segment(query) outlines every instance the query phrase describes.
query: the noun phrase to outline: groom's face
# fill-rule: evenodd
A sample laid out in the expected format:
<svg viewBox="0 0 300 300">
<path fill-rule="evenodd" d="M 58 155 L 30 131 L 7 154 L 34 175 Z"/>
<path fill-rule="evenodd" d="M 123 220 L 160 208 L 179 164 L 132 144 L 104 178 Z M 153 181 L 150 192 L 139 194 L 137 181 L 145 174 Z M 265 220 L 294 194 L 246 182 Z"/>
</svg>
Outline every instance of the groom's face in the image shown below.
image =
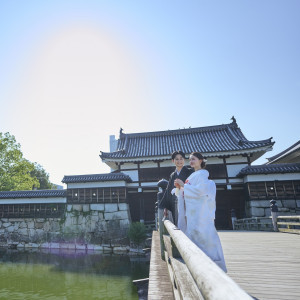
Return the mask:
<svg viewBox="0 0 300 300">
<path fill-rule="evenodd" d="M 177 168 L 182 168 L 184 165 L 184 158 L 179 154 L 177 154 L 173 160 L 174 165 L 175 163 L 176 168 L 179 167 Z"/>
</svg>

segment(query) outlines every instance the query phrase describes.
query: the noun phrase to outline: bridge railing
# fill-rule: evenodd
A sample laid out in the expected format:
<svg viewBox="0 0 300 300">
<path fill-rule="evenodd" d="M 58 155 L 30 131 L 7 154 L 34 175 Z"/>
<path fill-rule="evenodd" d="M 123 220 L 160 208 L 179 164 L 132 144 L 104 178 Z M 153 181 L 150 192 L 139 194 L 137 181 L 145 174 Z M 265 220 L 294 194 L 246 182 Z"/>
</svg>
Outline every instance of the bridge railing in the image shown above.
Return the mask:
<svg viewBox="0 0 300 300">
<path fill-rule="evenodd" d="M 256 230 L 269 231 L 273 231 L 272 217 L 253 217 L 251 218 L 238 219 L 234 221 L 234 226 L 235 230 Z"/>
<path fill-rule="evenodd" d="M 282 232 L 295 233 L 300 234 L 300 216 L 278 216 L 277 219 L 277 226 L 279 231 Z"/>
<path fill-rule="evenodd" d="M 175 299 L 183 299 L 228 300 L 237 299 L 242 300 L 253 299 L 243 290 L 225 273 L 200 249 L 180 230 L 170 221 L 164 221 L 164 226 L 168 235 L 164 234 L 163 238 L 165 250 L 165 259 L 167 263 L 168 270 L 173 289 Z"/>
</svg>

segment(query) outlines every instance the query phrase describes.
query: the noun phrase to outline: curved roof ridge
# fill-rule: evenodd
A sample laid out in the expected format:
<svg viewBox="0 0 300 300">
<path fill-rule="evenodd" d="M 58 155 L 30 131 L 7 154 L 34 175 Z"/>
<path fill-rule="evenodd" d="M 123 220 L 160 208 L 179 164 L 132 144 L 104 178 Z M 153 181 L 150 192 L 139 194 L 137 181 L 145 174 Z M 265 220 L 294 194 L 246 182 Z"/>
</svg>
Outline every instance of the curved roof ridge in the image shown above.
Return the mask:
<svg viewBox="0 0 300 300">
<path fill-rule="evenodd" d="M 277 154 L 269 158 L 266 159 L 270 162 L 267 163 L 269 163 L 284 155 L 284 154 L 289 152 L 289 151 L 294 149 L 292 148 L 296 148 L 293 150 L 298 150 L 296 149 L 300 148 L 300 140 L 298 141 L 291 146 Z"/>
<path fill-rule="evenodd" d="M 132 180 L 129 175 L 126 174 L 122 172 L 117 172 L 119 173 L 111 173 L 93 174 L 73 175 L 65 175 L 62 181 L 64 183 L 86 182 L 103 181 L 116 181 L 123 180 L 129 182 L 133 181 Z"/>
<path fill-rule="evenodd" d="M 282 164 L 256 165 L 247 166 L 242 169 L 241 170 L 237 176 L 251 175 L 258 174 L 262 174 L 283 173 L 300 173 L 300 163 L 280 163 Z"/>
<path fill-rule="evenodd" d="M 227 125 L 228 126 L 232 126 L 233 123 L 228 123 L 230 124 L 225 124 L 209 126 L 200 127 L 186 128 L 170 130 L 159 131 L 147 132 L 135 133 L 131 133 L 125 134 L 124 132 L 120 138 L 121 139 L 123 139 L 127 137 L 132 138 L 132 137 L 147 136 L 160 136 L 166 134 L 168 135 L 173 134 L 177 134 L 201 131 L 209 131 L 218 130 L 221 128 L 225 129 Z"/>
</svg>

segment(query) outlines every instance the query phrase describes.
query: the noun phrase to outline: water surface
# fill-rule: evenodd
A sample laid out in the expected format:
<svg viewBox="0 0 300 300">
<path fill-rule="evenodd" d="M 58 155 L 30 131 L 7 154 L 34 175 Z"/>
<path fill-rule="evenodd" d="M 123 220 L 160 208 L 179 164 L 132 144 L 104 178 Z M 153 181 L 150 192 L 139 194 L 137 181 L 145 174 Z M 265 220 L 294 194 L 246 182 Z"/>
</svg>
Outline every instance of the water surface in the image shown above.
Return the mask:
<svg viewBox="0 0 300 300">
<path fill-rule="evenodd" d="M 0 299 L 73 299 L 138 299 L 136 288 L 132 285 L 132 280 L 148 277 L 149 271 L 149 264 L 146 258 L 131 258 L 128 256 L 107 255 L 96 253 L 57 251 L 53 252 L 40 250 L 35 252 L 0 249 Z"/>
</svg>

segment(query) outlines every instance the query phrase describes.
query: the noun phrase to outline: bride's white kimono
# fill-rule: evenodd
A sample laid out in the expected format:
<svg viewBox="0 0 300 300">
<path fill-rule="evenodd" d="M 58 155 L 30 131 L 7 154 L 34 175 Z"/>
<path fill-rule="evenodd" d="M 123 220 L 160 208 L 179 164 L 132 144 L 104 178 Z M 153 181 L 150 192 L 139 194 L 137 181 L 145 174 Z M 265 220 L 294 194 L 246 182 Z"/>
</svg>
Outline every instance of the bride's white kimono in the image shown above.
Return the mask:
<svg viewBox="0 0 300 300">
<path fill-rule="evenodd" d="M 209 174 L 207 170 L 201 169 L 191 174 L 185 182 L 184 188 L 181 188 L 178 194 L 178 228 L 182 230 L 199 248 L 219 266 L 222 270 L 226 272 L 226 267 L 222 248 L 219 237 L 214 224 L 216 204 L 215 200 L 216 194 L 216 186 L 214 182 L 208 179 Z"/>
</svg>

